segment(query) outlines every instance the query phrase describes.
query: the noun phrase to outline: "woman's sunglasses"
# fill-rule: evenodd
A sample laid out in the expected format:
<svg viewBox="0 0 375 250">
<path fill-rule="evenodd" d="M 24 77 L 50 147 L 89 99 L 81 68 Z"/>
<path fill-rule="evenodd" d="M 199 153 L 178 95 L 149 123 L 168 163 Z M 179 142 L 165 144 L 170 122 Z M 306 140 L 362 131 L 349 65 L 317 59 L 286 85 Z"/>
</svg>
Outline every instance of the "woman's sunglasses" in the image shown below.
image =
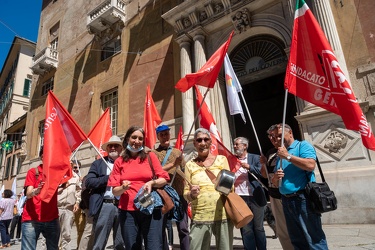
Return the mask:
<svg viewBox="0 0 375 250">
<path fill-rule="evenodd" d="M 210 138 L 206 138 L 208 137 L 204 138 L 198 138 L 197 137 L 196 142 L 200 143 L 204 140 L 206 142 L 210 141 Z"/>
</svg>

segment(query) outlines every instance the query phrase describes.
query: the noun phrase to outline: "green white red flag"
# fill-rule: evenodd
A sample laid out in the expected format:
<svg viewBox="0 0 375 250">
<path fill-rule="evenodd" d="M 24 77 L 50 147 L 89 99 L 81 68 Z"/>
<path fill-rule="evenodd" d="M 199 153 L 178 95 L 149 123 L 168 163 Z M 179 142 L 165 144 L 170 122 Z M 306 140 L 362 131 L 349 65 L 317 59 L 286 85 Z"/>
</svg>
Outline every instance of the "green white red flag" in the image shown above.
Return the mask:
<svg viewBox="0 0 375 250">
<path fill-rule="evenodd" d="M 156 128 L 162 121 L 159 114 L 157 110 L 154 102 L 150 93 L 150 87 L 148 84 L 147 88 L 145 101 L 144 112 L 144 121 L 143 126 L 145 133 L 145 146 L 146 146 L 152 149 L 153 148 L 155 144 L 157 139 L 156 132 Z"/>
<path fill-rule="evenodd" d="M 111 125 L 110 112 L 109 114 L 110 109 L 106 107 L 106 109 L 94 126 L 91 130 L 88 135 L 88 137 L 96 148 L 98 149 L 100 153 L 103 157 L 107 156 L 107 152 L 102 149 L 102 144 L 108 142 L 112 135 L 112 129 Z"/>
<path fill-rule="evenodd" d="M 72 176 L 72 171 L 70 163 L 70 158 L 71 152 L 75 150 L 81 143 L 87 139 L 85 134 L 71 116 L 68 112 L 51 91 L 49 91 L 46 102 L 46 114 L 44 126 L 43 164 L 43 180 L 45 183 L 41 191 L 40 196 L 43 201 L 48 203 L 55 193 L 59 185 L 69 180 Z"/>
<path fill-rule="evenodd" d="M 180 79 L 174 87 L 182 92 L 185 92 L 195 85 L 199 85 L 204 86 L 208 88 L 213 88 L 214 86 L 222 65 L 234 32 L 232 32 L 229 37 L 227 41 L 224 43 L 196 73 L 186 74 L 186 76 Z"/>
<path fill-rule="evenodd" d="M 359 105 L 352 89 L 337 60 L 325 35 L 311 11 L 304 0 L 297 0 L 290 55 L 286 72 L 284 87 L 291 93 L 307 101 L 334 113 L 340 115 L 347 129 L 358 131 L 361 135 L 364 146 L 369 149 L 375 150 L 375 139 L 370 127 Z"/>
</svg>

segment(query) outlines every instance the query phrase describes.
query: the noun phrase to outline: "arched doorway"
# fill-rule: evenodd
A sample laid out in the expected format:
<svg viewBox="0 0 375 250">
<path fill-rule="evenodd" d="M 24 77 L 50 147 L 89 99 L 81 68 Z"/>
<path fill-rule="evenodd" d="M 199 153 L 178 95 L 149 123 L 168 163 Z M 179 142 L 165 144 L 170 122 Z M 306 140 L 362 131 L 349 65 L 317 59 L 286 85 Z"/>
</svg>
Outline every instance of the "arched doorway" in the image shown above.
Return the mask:
<svg viewBox="0 0 375 250">
<path fill-rule="evenodd" d="M 263 153 L 266 153 L 269 149 L 273 147 L 266 135 L 266 131 L 271 125 L 282 122 L 285 92 L 284 85 L 285 70 L 287 61 L 287 57 L 284 51 L 284 45 L 279 39 L 269 35 L 259 35 L 248 39 L 239 44 L 231 53 L 230 57 L 234 69 L 238 77 L 243 89 L 243 94 L 257 133 Z M 247 114 L 245 114 L 247 121 L 245 125 L 240 115 L 234 116 L 235 137 L 242 136 L 249 138 L 250 143 L 248 151 L 252 153 L 259 153 L 259 148 L 257 144 L 255 135 Z M 294 95 L 288 94 L 287 101 L 286 123 L 292 127 L 295 137 L 300 139 L 300 132 L 298 124 L 294 117 L 297 113 L 297 109 Z M 245 108 L 242 109 L 247 113 Z"/>
</svg>

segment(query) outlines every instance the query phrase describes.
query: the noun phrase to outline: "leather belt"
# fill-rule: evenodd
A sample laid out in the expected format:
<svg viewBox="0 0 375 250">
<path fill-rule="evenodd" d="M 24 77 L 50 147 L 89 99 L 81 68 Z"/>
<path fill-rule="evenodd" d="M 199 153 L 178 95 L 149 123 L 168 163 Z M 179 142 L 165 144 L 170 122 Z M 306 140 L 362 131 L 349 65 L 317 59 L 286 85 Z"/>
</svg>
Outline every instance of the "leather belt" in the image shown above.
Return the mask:
<svg viewBox="0 0 375 250">
<path fill-rule="evenodd" d="M 119 201 L 116 199 L 103 199 L 103 203 L 110 203 L 116 205 L 114 206 L 118 206 Z"/>
<path fill-rule="evenodd" d="M 304 194 L 305 192 L 305 190 L 300 190 L 294 193 L 288 194 L 283 194 L 284 197 L 288 198 L 295 197 L 301 194 Z"/>
</svg>

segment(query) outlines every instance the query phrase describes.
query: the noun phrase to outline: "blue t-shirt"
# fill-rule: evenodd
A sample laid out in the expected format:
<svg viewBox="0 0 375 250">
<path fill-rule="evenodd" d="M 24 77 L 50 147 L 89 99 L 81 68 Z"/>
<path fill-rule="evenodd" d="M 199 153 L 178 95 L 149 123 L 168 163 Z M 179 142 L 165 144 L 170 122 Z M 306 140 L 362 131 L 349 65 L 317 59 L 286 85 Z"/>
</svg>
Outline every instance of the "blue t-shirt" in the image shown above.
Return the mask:
<svg viewBox="0 0 375 250">
<path fill-rule="evenodd" d="M 285 174 L 282 180 L 282 184 L 279 189 L 281 194 L 291 194 L 304 189 L 308 181 L 315 182 L 315 176 L 314 172 L 310 172 L 303 170 L 289 162 L 285 158 L 282 161 L 282 168 Z M 311 144 L 306 141 L 301 142 L 296 140 L 288 148 L 288 153 L 293 156 L 304 158 L 310 158 L 316 160 L 316 154 L 315 150 Z M 279 159 L 276 166 L 279 170 L 281 161 Z"/>
</svg>

